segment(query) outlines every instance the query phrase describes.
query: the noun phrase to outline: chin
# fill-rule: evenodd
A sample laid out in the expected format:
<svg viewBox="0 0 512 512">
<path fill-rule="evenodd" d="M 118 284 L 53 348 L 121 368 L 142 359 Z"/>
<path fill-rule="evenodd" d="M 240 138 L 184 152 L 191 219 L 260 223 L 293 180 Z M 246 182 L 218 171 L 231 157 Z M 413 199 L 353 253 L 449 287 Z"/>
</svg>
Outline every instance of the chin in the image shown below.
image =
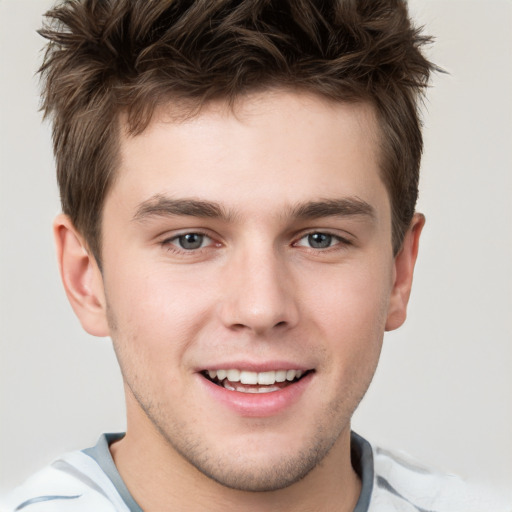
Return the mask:
<svg viewBox="0 0 512 512">
<path fill-rule="evenodd" d="M 225 449 L 221 451 L 208 449 L 203 450 L 196 444 L 185 443 L 187 448 L 183 450 L 184 446 L 173 446 L 183 458 L 208 478 L 227 488 L 248 492 L 268 492 L 280 490 L 290 486 L 303 479 L 320 464 L 331 450 L 341 434 L 334 435 L 329 439 L 325 439 L 318 430 L 302 448 L 290 444 L 285 448 L 282 443 L 266 443 L 264 439 L 252 439 L 240 446 Z"/>
<path fill-rule="evenodd" d="M 306 477 L 318 464 L 325 457 L 325 453 L 311 451 L 307 453 L 301 453 L 285 459 L 281 458 L 278 462 L 272 461 L 255 464 L 250 460 L 232 460 L 228 461 L 222 460 L 213 463 L 209 459 L 198 462 L 189 461 L 205 476 L 225 487 L 239 491 L 252 492 L 268 492 L 280 490 L 292 485 Z"/>
</svg>

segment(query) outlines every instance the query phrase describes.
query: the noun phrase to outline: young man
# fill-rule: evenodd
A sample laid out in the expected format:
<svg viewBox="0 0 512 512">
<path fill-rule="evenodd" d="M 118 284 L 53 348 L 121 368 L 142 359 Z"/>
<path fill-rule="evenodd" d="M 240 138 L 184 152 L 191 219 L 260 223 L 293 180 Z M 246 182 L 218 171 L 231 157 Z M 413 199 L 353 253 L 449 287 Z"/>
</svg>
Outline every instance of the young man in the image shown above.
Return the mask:
<svg viewBox="0 0 512 512">
<path fill-rule="evenodd" d="M 69 1 L 48 14 L 52 23 L 41 33 L 51 41 L 43 66 L 45 113 L 53 116 L 56 158 L 64 213 L 54 221 L 62 279 L 71 304 L 87 333 L 112 338 L 124 379 L 127 413 L 127 434 L 104 435 L 95 447 L 62 457 L 7 497 L 7 510 L 209 510 L 349 511 L 402 510 L 470 510 L 474 505 L 460 481 L 426 472 L 375 448 L 350 430 L 350 420 L 375 371 L 385 330 L 396 329 L 404 322 L 423 217 L 414 212 L 422 143 L 416 103 L 433 67 L 418 50 L 427 39 L 411 26 L 404 3 L 396 1 L 340 2 L 143 2 Z"/>
</svg>

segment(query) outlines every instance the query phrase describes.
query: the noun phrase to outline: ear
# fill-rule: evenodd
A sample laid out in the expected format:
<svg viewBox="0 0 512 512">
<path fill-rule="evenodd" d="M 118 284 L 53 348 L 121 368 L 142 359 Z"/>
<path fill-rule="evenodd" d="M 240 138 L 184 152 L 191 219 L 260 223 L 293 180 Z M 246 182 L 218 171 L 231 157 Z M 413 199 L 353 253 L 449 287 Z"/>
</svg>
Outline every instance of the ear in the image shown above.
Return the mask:
<svg viewBox="0 0 512 512">
<path fill-rule="evenodd" d="M 109 331 L 106 312 L 106 304 L 102 276 L 94 256 L 86 248 L 85 241 L 75 228 L 68 216 L 61 214 L 55 220 L 53 226 L 60 274 L 69 301 L 83 328 L 90 334 L 96 336 L 109 336 Z"/>
<path fill-rule="evenodd" d="M 407 306 L 411 290 L 413 277 L 414 268 L 418 252 L 420 235 L 425 223 L 425 218 L 422 214 L 416 213 L 413 217 L 410 226 L 405 235 L 401 249 L 395 257 L 394 266 L 394 281 L 388 309 L 388 314 L 385 329 L 389 331 L 396 329 L 402 325 L 406 318 Z"/>
</svg>

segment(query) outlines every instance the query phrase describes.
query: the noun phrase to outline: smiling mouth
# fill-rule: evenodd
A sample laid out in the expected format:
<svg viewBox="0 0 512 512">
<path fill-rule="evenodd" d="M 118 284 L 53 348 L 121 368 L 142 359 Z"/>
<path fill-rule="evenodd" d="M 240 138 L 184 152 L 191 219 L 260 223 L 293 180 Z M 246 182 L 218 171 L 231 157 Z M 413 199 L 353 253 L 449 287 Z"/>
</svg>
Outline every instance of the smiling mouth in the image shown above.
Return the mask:
<svg viewBox="0 0 512 512">
<path fill-rule="evenodd" d="M 297 382 L 314 370 L 283 370 L 260 372 L 256 372 L 233 369 L 219 369 L 217 370 L 205 370 L 201 373 L 205 378 L 213 383 L 230 391 L 255 394 L 260 393 L 269 393 L 278 391 Z"/>
</svg>

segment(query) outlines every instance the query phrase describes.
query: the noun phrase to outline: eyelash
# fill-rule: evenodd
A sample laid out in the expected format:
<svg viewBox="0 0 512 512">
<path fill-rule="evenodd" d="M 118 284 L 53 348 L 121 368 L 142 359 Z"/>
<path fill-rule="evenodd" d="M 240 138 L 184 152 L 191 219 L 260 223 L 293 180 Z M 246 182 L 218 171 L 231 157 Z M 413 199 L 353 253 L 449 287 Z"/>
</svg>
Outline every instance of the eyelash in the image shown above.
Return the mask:
<svg viewBox="0 0 512 512">
<path fill-rule="evenodd" d="M 213 244 L 219 248 L 222 244 L 214 241 L 213 237 L 203 231 L 198 230 L 196 231 L 190 231 L 178 234 L 171 237 L 167 238 L 160 243 L 162 247 L 165 247 L 167 251 L 178 254 L 189 255 L 196 255 L 206 249 Z M 301 247 L 308 251 L 312 251 L 316 253 L 337 250 L 342 250 L 348 246 L 353 245 L 351 241 L 346 238 L 328 231 L 314 230 L 303 234 L 292 243 L 292 247 Z M 179 239 L 191 235 L 195 235 L 203 237 L 201 244 L 204 243 L 204 238 L 211 240 L 207 246 L 187 249 L 174 244 L 173 241 L 178 243 Z M 313 235 L 322 235 L 331 238 L 335 243 L 326 247 L 312 247 L 309 245 L 299 245 L 301 241 Z"/>
<path fill-rule="evenodd" d="M 159 243 L 162 247 L 166 248 L 167 251 L 172 252 L 177 254 L 196 255 L 201 251 L 208 248 L 208 245 L 214 244 L 215 245 L 220 246 L 220 243 L 215 243 L 213 238 L 207 233 L 203 231 L 199 230 L 195 230 L 177 234 L 171 237 L 167 238 Z M 186 249 L 175 244 L 172 242 L 178 242 L 180 238 L 185 237 L 189 235 L 197 235 L 205 238 L 210 239 L 211 243 L 204 247 L 200 247 L 193 249 Z"/>
<path fill-rule="evenodd" d="M 348 239 L 339 235 L 332 233 L 328 231 L 318 230 L 313 230 L 306 233 L 302 234 L 298 240 L 291 245 L 296 246 L 303 247 L 308 250 L 318 252 L 325 252 L 331 250 L 340 250 L 349 246 L 353 243 Z M 323 235 L 331 238 L 335 243 L 324 248 L 313 247 L 309 246 L 305 246 L 299 245 L 299 242 L 304 239 L 314 235 Z"/>
</svg>

